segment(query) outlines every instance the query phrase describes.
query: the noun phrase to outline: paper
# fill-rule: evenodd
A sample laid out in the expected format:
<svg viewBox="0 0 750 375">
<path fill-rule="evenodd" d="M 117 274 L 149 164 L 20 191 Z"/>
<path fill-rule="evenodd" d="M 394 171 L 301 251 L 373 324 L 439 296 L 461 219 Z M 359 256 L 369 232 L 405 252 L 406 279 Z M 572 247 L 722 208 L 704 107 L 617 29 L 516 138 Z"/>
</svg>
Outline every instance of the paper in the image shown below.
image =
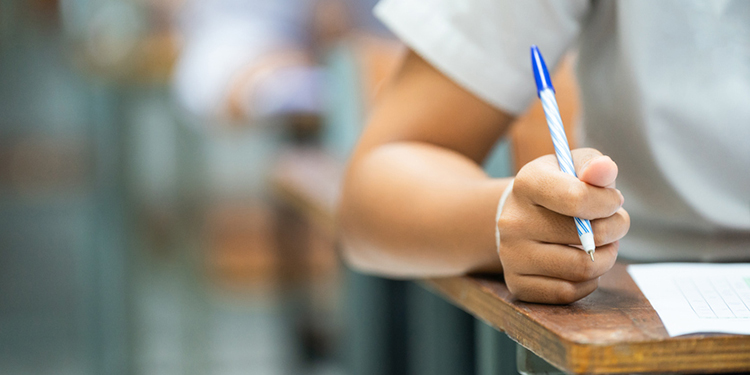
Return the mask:
<svg viewBox="0 0 750 375">
<path fill-rule="evenodd" d="M 750 334 L 750 264 L 661 263 L 657 264 L 629 265 L 628 272 L 657 312 L 670 336 L 675 336 L 703 332 L 713 332 L 743 334 Z"/>
</svg>

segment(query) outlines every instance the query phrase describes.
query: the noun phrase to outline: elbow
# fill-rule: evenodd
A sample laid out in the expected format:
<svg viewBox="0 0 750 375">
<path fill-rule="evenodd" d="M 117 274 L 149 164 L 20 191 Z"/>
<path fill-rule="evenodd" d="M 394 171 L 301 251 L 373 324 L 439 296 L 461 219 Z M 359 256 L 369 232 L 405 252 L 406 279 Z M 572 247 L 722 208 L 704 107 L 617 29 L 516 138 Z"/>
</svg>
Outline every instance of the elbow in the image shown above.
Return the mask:
<svg viewBox="0 0 750 375">
<path fill-rule="evenodd" d="M 363 176 L 358 175 L 357 165 L 353 164 L 347 172 L 342 189 L 341 198 L 337 212 L 337 218 L 341 248 L 340 252 L 343 260 L 348 266 L 360 272 L 393 278 L 404 278 L 410 276 L 393 262 L 394 256 L 389 252 L 397 251 L 393 243 L 389 240 L 388 231 L 382 226 L 383 214 L 378 211 L 378 205 L 373 205 L 372 201 L 378 201 L 372 195 L 368 188 L 368 181 L 363 181 Z"/>
<path fill-rule="evenodd" d="M 377 266 L 376 255 L 372 253 L 378 251 L 373 249 L 373 245 L 371 240 L 368 241 L 367 228 L 364 217 L 366 213 L 361 205 L 357 204 L 357 192 L 352 190 L 346 182 L 342 191 L 342 196 L 337 213 L 337 218 L 339 229 L 339 236 L 341 243 L 341 255 L 344 262 L 350 267 L 360 272 L 372 274 L 382 274 L 386 271 Z"/>
<path fill-rule="evenodd" d="M 357 225 L 356 220 L 357 216 L 353 209 L 350 202 L 345 198 L 348 194 L 343 194 L 337 213 L 337 218 L 339 233 L 339 239 L 341 243 L 340 248 L 340 252 L 342 259 L 346 265 L 359 271 L 368 271 L 366 258 L 361 250 L 363 246 L 358 246 Z"/>
<path fill-rule="evenodd" d="M 368 256 L 361 245 L 358 245 L 356 241 L 344 235 L 341 239 L 341 249 L 340 251 L 343 262 L 350 268 L 360 273 L 384 276 L 392 276 L 387 271 L 380 268 L 373 262 L 372 257 Z"/>
<path fill-rule="evenodd" d="M 355 229 L 351 228 L 348 230 L 342 225 L 340 239 L 341 241 L 340 252 L 342 259 L 346 265 L 352 269 L 361 273 L 379 276 L 394 279 L 406 279 L 416 277 L 414 271 L 394 261 L 393 256 L 389 255 L 387 247 L 380 246 L 371 240 L 369 240 Z"/>
</svg>

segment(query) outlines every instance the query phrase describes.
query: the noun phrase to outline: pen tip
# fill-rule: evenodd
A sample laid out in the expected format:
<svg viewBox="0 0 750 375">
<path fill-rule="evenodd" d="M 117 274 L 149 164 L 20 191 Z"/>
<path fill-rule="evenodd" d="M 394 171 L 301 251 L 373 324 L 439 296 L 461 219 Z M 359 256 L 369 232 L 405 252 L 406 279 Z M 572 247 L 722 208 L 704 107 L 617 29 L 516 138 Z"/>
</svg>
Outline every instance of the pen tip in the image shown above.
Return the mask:
<svg viewBox="0 0 750 375">
<path fill-rule="evenodd" d="M 594 253 L 592 250 L 591 252 L 589 252 L 590 257 L 591 259 L 593 263 L 594 261 Z"/>
</svg>

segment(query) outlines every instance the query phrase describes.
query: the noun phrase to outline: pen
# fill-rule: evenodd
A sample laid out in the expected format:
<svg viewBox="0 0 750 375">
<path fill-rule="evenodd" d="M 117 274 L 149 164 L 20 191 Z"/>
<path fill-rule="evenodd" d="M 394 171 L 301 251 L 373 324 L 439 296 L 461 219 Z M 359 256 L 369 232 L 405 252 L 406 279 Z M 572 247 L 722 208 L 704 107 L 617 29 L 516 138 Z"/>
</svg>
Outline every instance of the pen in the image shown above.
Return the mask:
<svg viewBox="0 0 750 375">
<path fill-rule="evenodd" d="M 531 61 L 538 92 L 538 95 L 541 100 L 560 169 L 564 172 L 573 176 L 577 177 L 571 155 L 555 96 L 555 91 L 550 79 L 549 73 L 538 47 L 534 45 L 531 48 Z M 595 245 L 591 225 L 589 220 L 574 217 L 574 219 L 579 237 L 584 250 L 588 253 L 593 262 L 594 258 Z"/>
</svg>

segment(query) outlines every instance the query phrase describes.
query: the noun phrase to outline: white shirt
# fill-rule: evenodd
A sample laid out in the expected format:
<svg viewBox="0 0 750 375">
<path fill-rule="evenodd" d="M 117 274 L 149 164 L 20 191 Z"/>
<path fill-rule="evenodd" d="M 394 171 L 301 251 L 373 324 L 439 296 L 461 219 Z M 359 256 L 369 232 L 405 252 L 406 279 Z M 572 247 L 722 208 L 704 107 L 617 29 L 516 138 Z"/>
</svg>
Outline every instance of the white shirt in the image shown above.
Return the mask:
<svg viewBox="0 0 750 375">
<path fill-rule="evenodd" d="M 631 231 L 621 242 L 620 255 L 637 260 L 715 260 L 750 259 L 750 1 L 632 0 L 628 1 L 462 0 L 383 0 L 374 12 L 395 34 L 437 68 L 482 99 L 510 113 L 521 114 L 537 96 L 530 64 L 529 47 L 536 43 L 552 67 L 569 48 L 578 46 L 578 75 L 583 103 L 580 145 L 595 148 L 612 157 L 619 167 L 617 186 L 625 196 L 625 207 L 631 215 Z"/>
</svg>

